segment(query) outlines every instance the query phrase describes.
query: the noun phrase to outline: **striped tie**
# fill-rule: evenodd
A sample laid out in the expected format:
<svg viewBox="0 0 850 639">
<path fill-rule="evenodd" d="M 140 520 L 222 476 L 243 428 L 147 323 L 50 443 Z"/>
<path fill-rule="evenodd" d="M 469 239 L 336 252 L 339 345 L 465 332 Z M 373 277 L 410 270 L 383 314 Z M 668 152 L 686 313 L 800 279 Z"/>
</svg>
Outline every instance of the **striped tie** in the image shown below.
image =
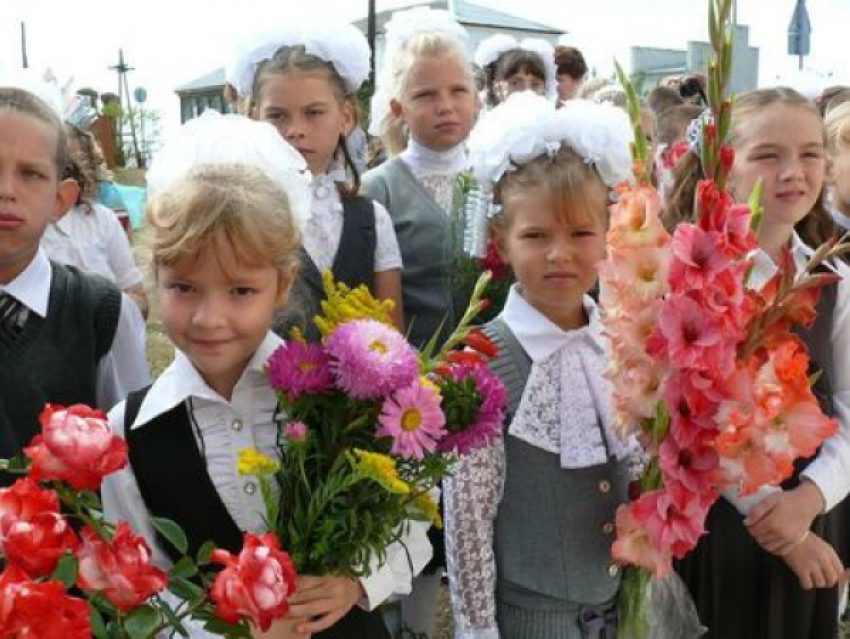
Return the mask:
<svg viewBox="0 0 850 639">
<path fill-rule="evenodd" d="M 21 329 L 21 312 L 24 307 L 16 298 L 7 293 L 0 291 L 0 336 L 10 341 L 17 336 Z"/>
</svg>

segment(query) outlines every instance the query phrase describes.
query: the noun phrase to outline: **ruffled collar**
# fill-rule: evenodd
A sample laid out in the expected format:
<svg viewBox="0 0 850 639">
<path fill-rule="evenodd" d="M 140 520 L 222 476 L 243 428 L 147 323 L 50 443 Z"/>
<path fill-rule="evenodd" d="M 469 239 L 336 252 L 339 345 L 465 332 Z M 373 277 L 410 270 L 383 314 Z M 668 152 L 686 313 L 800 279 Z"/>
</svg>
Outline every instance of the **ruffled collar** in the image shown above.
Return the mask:
<svg viewBox="0 0 850 639">
<path fill-rule="evenodd" d="M 423 146 L 410 136 L 407 147 L 399 156 L 415 173 L 427 175 L 453 175 L 468 168 L 468 161 L 464 142 L 446 151 L 436 151 Z"/>
<path fill-rule="evenodd" d="M 336 184 L 345 182 L 347 179 L 347 174 L 344 168 L 334 161 L 325 173 L 313 175 L 311 182 L 311 189 L 315 200 L 326 200 L 331 197 L 336 191 Z"/>
<path fill-rule="evenodd" d="M 543 450 L 559 455 L 561 467 L 571 469 L 584 468 L 605 463 L 611 458 L 624 459 L 629 453 L 629 447 L 613 429 L 612 389 L 606 377 L 607 361 L 600 318 L 595 303 L 587 296 L 584 301 L 589 320 L 586 326 L 570 331 L 563 331 L 523 299 L 515 284 L 510 291 L 501 318 L 508 326 L 533 362 L 520 402 L 508 429 L 510 435 Z"/>
</svg>

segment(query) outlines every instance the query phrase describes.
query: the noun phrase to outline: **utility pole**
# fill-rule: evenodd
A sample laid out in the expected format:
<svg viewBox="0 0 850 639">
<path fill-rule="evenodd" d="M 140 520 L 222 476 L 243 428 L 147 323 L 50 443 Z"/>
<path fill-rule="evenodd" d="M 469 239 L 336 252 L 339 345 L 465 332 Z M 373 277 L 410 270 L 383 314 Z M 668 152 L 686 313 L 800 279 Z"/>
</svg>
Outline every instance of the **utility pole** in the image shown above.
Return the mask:
<svg viewBox="0 0 850 639">
<path fill-rule="evenodd" d="M 119 49 L 119 64 L 108 68 L 118 73 L 119 89 L 119 103 L 123 105 L 126 99 L 126 111 L 130 124 L 131 137 L 137 168 L 145 168 L 145 159 L 140 150 L 136 134 L 135 121 L 133 115 L 131 95 L 128 87 L 127 74 L 135 68 L 126 64 L 123 55 L 123 49 Z"/>
<path fill-rule="evenodd" d="M 370 74 L 369 78 L 370 84 L 374 91 L 375 83 L 376 59 L 376 0 L 368 0 L 367 27 L 367 39 L 370 50 Z"/>
<path fill-rule="evenodd" d="M 22 69 L 29 69 L 27 52 L 26 33 L 26 26 L 24 21 L 22 21 L 20 26 L 21 28 L 21 42 L 22 64 Z"/>
</svg>

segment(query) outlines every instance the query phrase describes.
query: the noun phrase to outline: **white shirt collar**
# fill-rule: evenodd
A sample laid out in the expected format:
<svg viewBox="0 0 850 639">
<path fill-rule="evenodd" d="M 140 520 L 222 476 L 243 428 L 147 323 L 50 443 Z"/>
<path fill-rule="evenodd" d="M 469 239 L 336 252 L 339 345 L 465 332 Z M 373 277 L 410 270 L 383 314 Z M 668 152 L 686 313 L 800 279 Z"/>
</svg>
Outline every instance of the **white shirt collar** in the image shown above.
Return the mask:
<svg viewBox="0 0 850 639">
<path fill-rule="evenodd" d="M 39 248 L 35 256 L 28 266 L 13 280 L 9 284 L 0 285 L 0 289 L 14 297 L 31 311 L 43 318 L 46 318 L 52 279 L 52 267 L 43 249 Z"/>
<path fill-rule="evenodd" d="M 165 370 L 151 387 L 144 400 L 137 416 L 130 428 L 137 428 L 172 409 L 189 398 L 198 398 L 221 404 L 230 403 L 208 386 L 200 374 L 185 354 L 177 349 L 173 363 Z M 246 384 L 256 383 L 259 375 L 266 377 L 266 364 L 269 358 L 283 342 L 281 338 L 270 331 L 249 361 L 234 389 L 234 393 Z"/>
<path fill-rule="evenodd" d="M 429 175 L 452 175 L 464 170 L 469 166 L 464 142 L 446 151 L 437 151 L 429 149 L 410 137 L 407 147 L 399 156 L 415 173 Z"/>
<path fill-rule="evenodd" d="M 513 284 L 510 289 L 501 317 L 509 327 L 533 362 L 540 362 L 573 340 L 586 338 L 599 352 L 604 352 L 604 341 L 599 313 L 595 302 L 588 296 L 584 296 L 583 302 L 589 321 L 586 326 L 569 331 L 565 331 L 552 322 L 525 300 L 519 291 L 518 284 Z"/>
<path fill-rule="evenodd" d="M 831 209 L 830 213 L 834 222 L 844 231 L 850 231 L 850 216 L 847 215 L 836 209 Z"/>
</svg>

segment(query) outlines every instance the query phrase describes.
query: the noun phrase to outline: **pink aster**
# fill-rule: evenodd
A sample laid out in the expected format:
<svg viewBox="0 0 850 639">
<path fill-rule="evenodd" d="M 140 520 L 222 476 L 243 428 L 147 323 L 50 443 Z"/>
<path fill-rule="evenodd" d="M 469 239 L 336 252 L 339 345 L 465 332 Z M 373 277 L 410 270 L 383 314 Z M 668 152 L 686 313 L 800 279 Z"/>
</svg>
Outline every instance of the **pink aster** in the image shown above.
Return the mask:
<svg viewBox="0 0 850 639">
<path fill-rule="evenodd" d="M 441 397 L 433 388 L 426 386 L 417 380 L 409 385 L 396 391 L 384 401 L 378 421 L 379 426 L 375 434 L 379 437 L 391 437 L 393 441 L 391 453 L 408 458 L 422 459 L 426 452 L 433 452 L 437 446 L 437 442 L 447 433 L 444 427 L 445 417 L 440 407 Z"/>
<path fill-rule="evenodd" d="M 325 341 L 325 348 L 331 359 L 331 367 L 340 388 L 354 399 L 374 399 L 388 396 L 396 390 L 409 385 L 418 378 L 419 371 L 417 353 L 399 332 L 378 321 L 366 319 L 346 322 L 338 327 Z"/>
<path fill-rule="evenodd" d="M 451 367 L 446 373 L 447 383 L 460 382 L 470 379 L 474 380 L 476 391 L 481 400 L 474 422 L 467 424 L 446 424 L 449 432 L 439 443 L 439 452 L 455 452 L 463 456 L 488 444 L 501 432 L 504 420 L 507 397 L 506 389 L 500 379 L 485 365 L 458 364 Z"/>
<path fill-rule="evenodd" d="M 317 344 L 308 344 L 300 340 L 288 340 L 273 353 L 268 362 L 268 372 L 271 385 L 274 389 L 286 393 L 291 402 L 303 394 L 312 394 L 326 392 L 333 388 L 333 379 L 329 360 L 322 347 Z"/>
</svg>

